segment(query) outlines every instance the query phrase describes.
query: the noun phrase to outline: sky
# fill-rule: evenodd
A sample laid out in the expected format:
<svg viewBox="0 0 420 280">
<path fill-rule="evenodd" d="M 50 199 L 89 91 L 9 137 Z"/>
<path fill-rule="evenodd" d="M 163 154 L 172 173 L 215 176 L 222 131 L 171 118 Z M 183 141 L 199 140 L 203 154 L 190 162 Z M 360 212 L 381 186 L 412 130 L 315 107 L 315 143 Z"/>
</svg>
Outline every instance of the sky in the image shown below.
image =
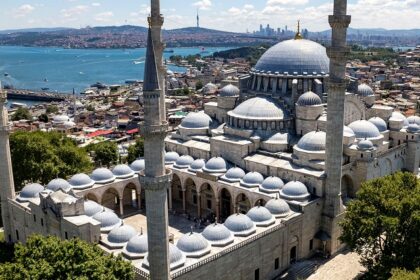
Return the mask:
<svg viewBox="0 0 420 280">
<path fill-rule="evenodd" d="M 320 31 L 328 29 L 327 15 L 332 13 L 332 1 L 318 0 L 161 0 L 161 8 L 165 18 L 164 28 L 169 29 L 192 26 L 196 26 L 196 12 L 200 13 L 200 27 L 229 31 L 242 32 L 257 30 L 260 24 L 283 28 L 287 25 L 289 29 L 295 29 L 297 20 L 300 19 L 303 28 L 307 28 L 311 31 Z M 6 0 L 1 0 L 0 19 L 0 30 L 39 27 L 72 27 L 79 28 L 87 26 L 123 25 L 128 24 L 146 26 L 146 18 L 150 10 L 150 0 Z M 348 14 L 352 15 L 351 28 L 372 28 L 403 29 L 420 28 L 420 0 L 348 0 Z"/>
</svg>

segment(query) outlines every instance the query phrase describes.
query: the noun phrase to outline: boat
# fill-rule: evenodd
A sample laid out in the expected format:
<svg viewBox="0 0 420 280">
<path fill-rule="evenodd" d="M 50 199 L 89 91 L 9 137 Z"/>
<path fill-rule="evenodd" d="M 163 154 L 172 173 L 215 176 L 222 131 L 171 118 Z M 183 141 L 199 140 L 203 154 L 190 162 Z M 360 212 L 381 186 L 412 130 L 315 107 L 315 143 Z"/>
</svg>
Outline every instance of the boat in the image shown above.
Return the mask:
<svg viewBox="0 0 420 280">
<path fill-rule="evenodd" d="M 201 49 L 201 53 L 209 53 L 209 51 L 207 51 L 203 46 Z"/>
<path fill-rule="evenodd" d="M 41 89 L 41 90 L 46 91 L 50 90 L 49 89 L 48 87 L 44 87 L 42 88 Z"/>
<path fill-rule="evenodd" d="M 44 78 L 44 82 L 48 82 L 48 79 L 46 78 Z"/>
<path fill-rule="evenodd" d="M 9 73 L 5 72 L 4 75 L 6 77 L 10 76 L 9 75 Z"/>
<path fill-rule="evenodd" d="M 164 53 L 174 53 L 174 50 L 172 49 L 166 49 L 165 48 Z"/>
<path fill-rule="evenodd" d="M 11 103 L 10 107 L 13 108 L 26 108 L 27 106 L 27 105 L 23 103 L 22 103 L 15 102 Z"/>
<path fill-rule="evenodd" d="M 144 63 L 144 61 L 133 61 L 133 65 L 134 63 L 135 65 Z"/>
</svg>

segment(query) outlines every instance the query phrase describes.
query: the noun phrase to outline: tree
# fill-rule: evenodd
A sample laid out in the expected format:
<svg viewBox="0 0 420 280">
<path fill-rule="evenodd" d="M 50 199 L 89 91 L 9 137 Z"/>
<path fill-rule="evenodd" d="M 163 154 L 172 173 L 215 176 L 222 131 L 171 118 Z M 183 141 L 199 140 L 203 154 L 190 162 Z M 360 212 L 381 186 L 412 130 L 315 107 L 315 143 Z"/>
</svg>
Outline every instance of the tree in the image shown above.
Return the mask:
<svg viewBox="0 0 420 280">
<path fill-rule="evenodd" d="M 420 267 L 413 271 L 408 271 L 404 269 L 394 269 L 391 271 L 392 277 L 391 275 L 390 280 L 419 280 L 420 278 Z"/>
<path fill-rule="evenodd" d="M 107 141 L 108 142 L 102 142 L 98 144 L 88 146 L 89 150 L 94 152 L 94 160 L 97 165 L 106 165 L 108 168 L 112 164 L 116 163 L 118 160 L 118 148 L 116 143 Z"/>
<path fill-rule="evenodd" d="M 129 164 L 130 163 L 134 162 L 137 158 L 145 156 L 144 155 L 144 139 L 142 138 L 137 138 L 135 143 L 134 145 L 130 145 L 128 149 L 128 156 L 127 160 Z"/>
<path fill-rule="evenodd" d="M 22 107 L 21 107 L 16 110 L 12 117 L 12 121 L 27 120 L 32 120 L 32 116 L 28 108 Z"/>
<path fill-rule="evenodd" d="M 84 149 L 78 148 L 74 142 L 70 139 L 57 132 L 17 132 L 12 134 L 10 138 L 10 143 L 14 180 L 18 191 L 27 182 L 38 182 L 45 184 L 58 176 L 64 178 L 80 172 L 89 172 L 92 167 L 88 154 Z"/>
<path fill-rule="evenodd" d="M 57 114 L 59 110 L 59 108 L 55 105 L 48 105 L 46 109 L 46 114 Z"/>
<path fill-rule="evenodd" d="M 200 80 L 198 80 L 196 84 L 196 89 L 197 91 L 203 88 L 203 82 Z"/>
<path fill-rule="evenodd" d="M 366 275 L 368 279 L 388 279 L 392 268 L 396 267 L 411 270 L 420 267 L 420 240 L 418 236 L 420 229 L 420 184 L 416 176 L 411 173 L 398 173 L 366 182 L 357 193 L 357 198 L 349 203 L 345 216 L 341 223 L 343 231 L 340 239 L 361 256 L 361 262 L 368 270 Z"/>
<path fill-rule="evenodd" d="M 134 279 L 134 272 L 130 263 L 124 260 L 119 256 L 107 255 L 96 245 L 74 238 L 70 240 L 62 240 L 57 237 L 53 236 L 44 237 L 39 235 L 34 235 L 28 238 L 26 245 L 19 243 L 15 246 L 13 262 L 10 262 L 0 265 L 0 278 L 5 280 L 20 279 L 46 280 L 67 279 L 118 280 L 129 280 Z"/>
<path fill-rule="evenodd" d="M 49 119 L 47 114 L 41 114 L 38 118 L 39 121 L 42 122 L 46 123 L 50 120 Z"/>
</svg>

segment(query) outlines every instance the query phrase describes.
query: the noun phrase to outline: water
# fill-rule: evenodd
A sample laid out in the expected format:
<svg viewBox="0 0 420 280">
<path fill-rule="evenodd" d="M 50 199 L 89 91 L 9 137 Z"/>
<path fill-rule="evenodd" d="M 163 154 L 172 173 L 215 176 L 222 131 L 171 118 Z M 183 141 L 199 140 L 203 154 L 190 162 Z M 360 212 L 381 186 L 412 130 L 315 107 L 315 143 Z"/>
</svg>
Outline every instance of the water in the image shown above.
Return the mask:
<svg viewBox="0 0 420 280">
<path fill-rule="evenodd" d="M 70 93 L 74 87 L 78 93 L 96 82 L 108 84 L 122 84 L 127 80 L 142 80 L 144 73 L 145 48 L 125 50 L 121 49 L 67 49 L 34 47 L 0 46 L 0 79 L 3 84 L 13 85 L 15 88 L 37 90 L 44 88 Z M 201 49 L 197 47 L 193 48 L 174 48 L 174 53 L 164 53 L 164 58 L 166 59 L 173 55 L 179 55 L 183 56 L 195 54 L 199 54 Z M 230 48 L 215 47 L 206 49 L 207 53 L 204 55 L 210 55 L 214 52 L 228 49 Z M 168 68 L 173 71 L 184 72 L 186 69 L 170 65 Z M 139 64 L 134 64 L 134 61 L 139 61 Z M 10 76 L 3 76 L 7 72 Z"/>
</svg>

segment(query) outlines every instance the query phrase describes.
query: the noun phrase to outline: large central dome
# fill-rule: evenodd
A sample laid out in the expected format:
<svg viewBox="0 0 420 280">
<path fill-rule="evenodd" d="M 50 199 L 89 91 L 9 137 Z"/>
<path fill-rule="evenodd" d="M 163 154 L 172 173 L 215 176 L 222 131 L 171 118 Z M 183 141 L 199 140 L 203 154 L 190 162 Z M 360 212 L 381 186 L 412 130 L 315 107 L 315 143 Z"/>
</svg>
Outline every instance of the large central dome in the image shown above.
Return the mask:
<svg viewBox="0 0 420 280">
<path fill-rule="evenodd" d="M 313 75 L 313 71 L 320 75 L 323 71 L 325 74 L 329 73 L 329 59 L 326 53 L 325 47 L 313 41 L 302 39 L 293 39 L 280 42 L 266 51 L 255 66 L 256 70 L 260 71 L 283 74 L 285 72 L 291 75 L 297 72 L 298 76 L 306 72 Z"/>
<path fill-rule="evenodd" d="M 284 115 L 282 108 L 278 105 L 276 103 L 273 99 L 266 97 L 255 97 L 245 101 L 237 106 L 234 110 L 229 112 L 228 115 L 235 118 L 253 120 L 279 120 L 283 119 Z"/>
</svg>

